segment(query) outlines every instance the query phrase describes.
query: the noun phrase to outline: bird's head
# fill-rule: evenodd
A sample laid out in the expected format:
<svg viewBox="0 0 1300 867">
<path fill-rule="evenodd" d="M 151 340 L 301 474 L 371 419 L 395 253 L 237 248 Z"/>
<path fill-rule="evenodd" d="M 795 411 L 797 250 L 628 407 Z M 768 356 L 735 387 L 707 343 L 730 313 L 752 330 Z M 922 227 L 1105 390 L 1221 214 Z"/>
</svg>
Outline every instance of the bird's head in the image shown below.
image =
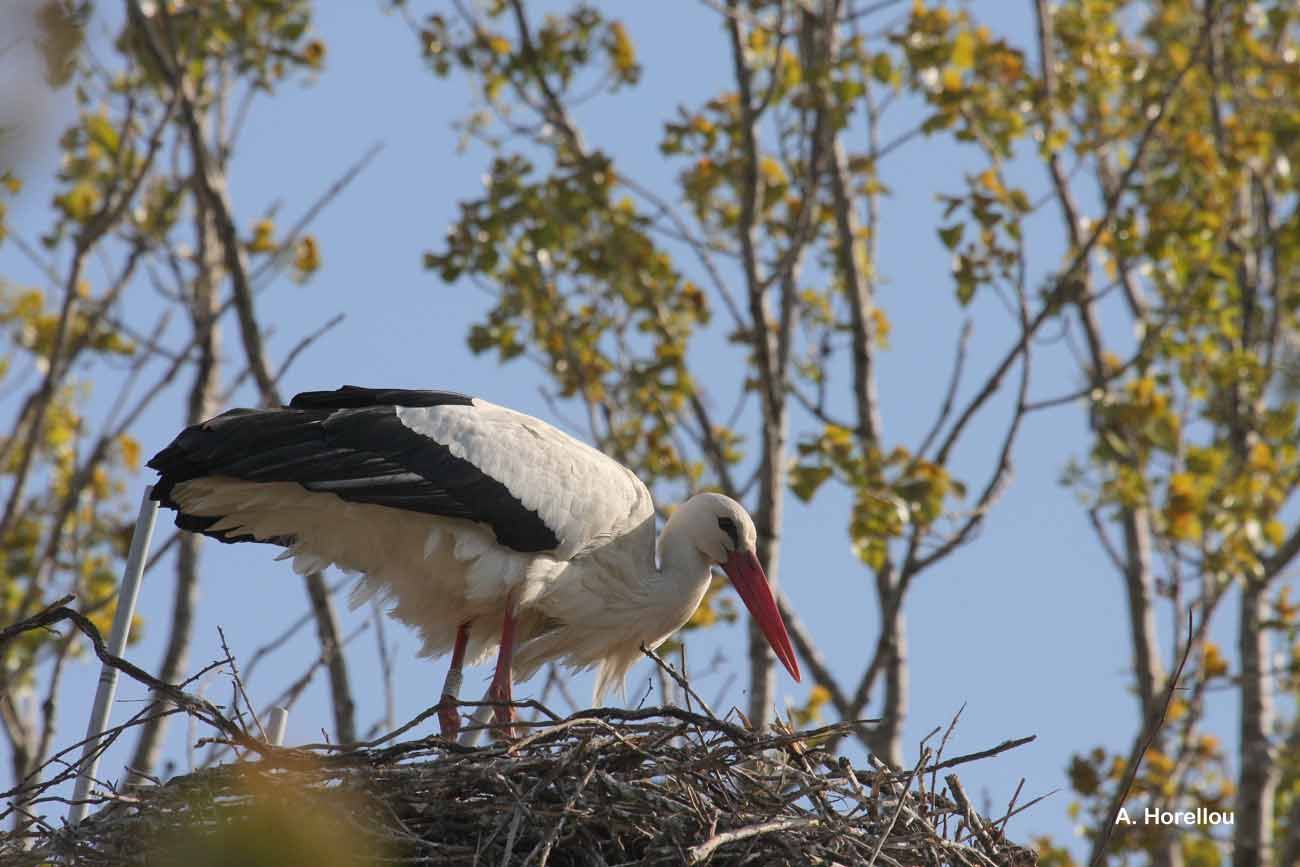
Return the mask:
<svg viewBox="0 0 1300 867">
<path fill-rule="evenodd" d="M 722 569 L 753 616 L 775 653 L 797 682 L 801 679 L 799 668 L 784 624 L 765 573 L 757 557 L 757 532 L 751 517 L 741 505 L 728 497 L 715 493 L 700 493 L 688 500 L 671 519 L 672 523 L 683 522 L 685 534 L 709 562 Z"/>
</svg>

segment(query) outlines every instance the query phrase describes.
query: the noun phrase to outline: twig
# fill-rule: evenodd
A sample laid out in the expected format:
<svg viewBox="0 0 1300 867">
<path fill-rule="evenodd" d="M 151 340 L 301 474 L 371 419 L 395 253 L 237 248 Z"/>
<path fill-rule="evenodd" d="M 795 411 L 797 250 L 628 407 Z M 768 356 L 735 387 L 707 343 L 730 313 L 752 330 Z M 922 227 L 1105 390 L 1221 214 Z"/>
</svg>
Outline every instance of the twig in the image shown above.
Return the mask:
<svg viewBox="0 0 1300 867">
<path fill-rule="evenodd" d="M 68 620 L 91 641 L 94 652 L 102 662 L 166 697 L 173 703 L 193 714 L 243 746 L 262 754 L 266 752 L 266 746 L 244 734 L 240 728 L 221 714 L 211 703 L 187 693 L 176 686 L 162 681 L 131 663 L 108 652 L 105 642 L 96 626 L 82 614 L 61 604 L 57 604 L 0 631 L 0 648 L 24 632 L 48 628 L 61 621 Z"/>
<path fill-rule="evenodd" d="M 924 769 L 927 773 L 946 769 L 981 759 L 988 758 L 1035 741 L 1037 736 L 1031 735 L 1029 736 L 1005 741 L 988 749 L 963 755 L 939 762 L 932 766 Z"/>
<path fill-rule="evenodd" d="M 226 657 L 234 682 L 238 696 L 242 698 L 259 731 L 262 740 L 269 740 L 260 720 L 259 714 L 253 705 L 248 695 L 240 675 L 237 663 L 229 648 L 223 628 L 218 624 L 217 629 L 219 635 L 221 648 Z M 236 716 L 238 716 L 238 708 L 236 703 Z"/>
<path fill-rule="evenodd" d="M 1090 867 L 1096 867 L 1101 864 L 1114 831 L 1119 813 L 1130 792 L 1147 751 L 1163 727 L 1180 679 L 1193 647 L 1194 628 L 1192 612 L 1189 608 L 1187 620 L 1187 639 L 1182 656 L 1174 673 L 1167 683 L 1159 717 L 1149 721 L 1144 732 L 1135 742 L 1129 755 L 1124 775 L 1107 811 L 1107 819 L 1100 827 L 1100 833 L 1095 843 L 1089 861 Z"/>
<path fill-rule="evenodd" d="M 729 843 L 765 834 L 819 826 L 822 820 L 815 818 L 805 819 L 784 819 L 750 826 L 717 834 L 704 843 L 689 850 L 689 864 L 700 864 L 707 860 L 717 848 Z"/>
<path fill-rule="evenodd" d="M 710 707 L 692 688 L 686 678 L 669 664 L 654 650 L 642 643 L 640 648 L 642 652 L 653 660 L 664 671 L 692 698 L 699 703 L 707 716 L 716 718 L 716 715 Z"/>
<path fill-rule="evenodd" d="M 905 794 L 910 788 L 912 782 L 921 771 L 923 766 L 929 755 L 928 750 L 923 750 L 917 764 L 909 774 L 898 798 L 898 803 L 887 826 L 880 834 L 866 867 L 873 867 L 877 860 L 886 841 L 893 830 L 906 806 Z"/>
<path fill-rule="evenodd" d="M 945 780 L 949 789 L 958 805 L 962 809 L 967 825 L 972 829 L 987 853 L 995 858 L 997 854 L 997 848 L 972 806 L 956 775 L 946 775 Z"/>
</svg>

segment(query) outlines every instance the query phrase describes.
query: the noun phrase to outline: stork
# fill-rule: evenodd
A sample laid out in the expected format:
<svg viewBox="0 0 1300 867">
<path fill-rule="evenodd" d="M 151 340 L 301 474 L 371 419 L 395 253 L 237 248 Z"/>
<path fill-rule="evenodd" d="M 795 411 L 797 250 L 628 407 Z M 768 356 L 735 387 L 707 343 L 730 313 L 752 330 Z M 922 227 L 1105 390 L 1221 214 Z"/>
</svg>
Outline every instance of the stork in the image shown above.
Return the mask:
<svg viewBox="0 0 1300 867">
<path fill-rule="evenodd" d="M 390 614 L 417 630 L 426 656 L 452 655 L 437 715 L 443 736 L 454 737 L 460 726 L 457 699 L 463 665 L 481 662 L 496 648 L 497 664 L 488 694 L 499 725 L 510 726 L 511 681 L 524 681 L 547 661 L 559 661 L 574 669 L 596 668 L 595 701 L 622 685 L 643 644 L 654 649 L 690 618 L 709 585 L 711 566 L 723 569 L 779 658 L 797 682 L 800 674 L 787 632 L 757 557 L 755 525 L 741 505 L 717 493 L 696 494 L 672 513 L 656 543 L 654 506 L 647 487 L 622 464 L 537 418 L 454 392 L 346 387 L 301 393 L 283 408 L 235 409 L 184 430 L 147 464 L 161 475 L 152 496 L 176 512 L 176 526 L 226 542 L 261 542 L 281 546 L 299 574 L 333 565 L 361 575 L 349 599 L 354 607 L 378 595 L 390 603 Z"/>
</svg>

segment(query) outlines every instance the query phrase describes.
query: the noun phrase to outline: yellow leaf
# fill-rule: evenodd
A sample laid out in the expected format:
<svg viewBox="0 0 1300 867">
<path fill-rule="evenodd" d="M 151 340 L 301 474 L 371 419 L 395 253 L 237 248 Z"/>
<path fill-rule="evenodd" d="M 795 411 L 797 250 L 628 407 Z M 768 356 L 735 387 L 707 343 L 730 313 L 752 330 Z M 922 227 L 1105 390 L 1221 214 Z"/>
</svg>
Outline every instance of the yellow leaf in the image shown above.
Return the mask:
<svg viewBox="0 0 1300 867">
<path fill-rule="evenodd" d="M 1183 541 L 1194 541 L 1200 539 L 1203 529 L 1199 517 L 1189 512 L 1182 512 L 1173 516 L 1170 526 L 1170 533 L 1176 539 Z"/>
<path fill-rule="evenodd" d="M 1209 678 L 1226 675 L 1228 666 L 1217 645 L 1212 642 L 1206 642 L 1202 654 L 1202 669 L 1205 677 Z"/>
<path fill-rule="evenodd" d="M 635 71 L 637 66 L 635 46 L 629 37 L 625 26 L 620 22 L 615 21 L 610 26 L 610 33 L 611 37 L 610 52 L 611 59 L 617 71 L 623 76 L 627 76 Z"/>
<path fill-rule="evenodd" d="M 138 441 L 129 435 L 124 435 L 120 436 L 119 443 L 123 461 L 131 472 L 138 472 L 140 465 L 141 449 Z"/>
<path fill-rule="evenodd" d="M 301 276 L 307 276 L 319 269 L 321 262 L 319 247 L 313 236 L 305 235 L 299 240 L 295 254 L 294 265 Z"/>
<path fill-rule="evenodd" d="M 1174 762 L 1172 758 L 1157 750 L 1152 749 L 1147 751 L 1144 757 L 1144 763 L 1146 768 L 1150 771 L 1161 776 L 1166 776 L 1174 769 Z"/>
<path fill-rule="evenodd" d="M 785 186 L 788 182 L 788 178 L 780 163 L 774 157 L 766 156 L 761 159 L 759 168 L 765 182 L 770 186 Z"/>
<path fill-rule="evenodd" d="M 717 614 L 712 606 L 711 602 L 707 600 L 698 607 L 685 624 L 685 628 L 702 628 L 710 626 L 717 622 Z"/>
<path fill-rule="evenodd" d="M 326 52 L 326 47 L 323 41 L 317 39 L 313 39 L 307 43 L 303 50 L 303 59 L 311 68 L 318 68 L 322 65 Z"/>
<path fill-rule="evenodd" d="M 1000 194 L 1005 189 L 998 174 L 994 169 L 990 168 L 982 172 L 978 177 L 979 184 L 988 191 L 996 195 Z"/>
<path fill-rule="evenodd" d="M 100 198 L 99 191 L 89 182 L 83 181 L 78 183 L 67 192 L 55 198 L 55 204 L 70 218 L 77 221 L 85 221 L 92 215 L 99 206 Z"/>
<path fill-rule="evenodd" d="M 1169 489 L 1171 497 L 1191 498 L 1195 493 L 1195 485 L 1193 477 L 1187 473 L 1176 473 L 1170 476 L 1169 483 Z"/>
<path fill-rule="evenodd" d="M 973 68 L 975 53 L 975 39 L 970 31 L 963 30 L 957 35 L 953 44 L 951 62 L 958 70 L 967 70 Z"/>
<path fill-rule="evenodd" d="M 268 252 L 275 248 L 274 233 L 274 222 L 266 217 L 255 222 L 253 229 L 253 237 L 248 243 L 248 250 L 253 253 Z"/>
<path fill-rule="evenodd" d="M 884 311 L 877 307 L 872 309 L 870 315 L 876 340 L 883 346 L 887 344 L 889 336 L 891 332 L 891 323 Z"/>
<path fill-rule="evenodd" d="M 830 446 L 846 447 L 852 444 L 852 433 L 847 429 L 838 425 L 831 424 L 826 426 L 824 436 Z"/>
</svg>

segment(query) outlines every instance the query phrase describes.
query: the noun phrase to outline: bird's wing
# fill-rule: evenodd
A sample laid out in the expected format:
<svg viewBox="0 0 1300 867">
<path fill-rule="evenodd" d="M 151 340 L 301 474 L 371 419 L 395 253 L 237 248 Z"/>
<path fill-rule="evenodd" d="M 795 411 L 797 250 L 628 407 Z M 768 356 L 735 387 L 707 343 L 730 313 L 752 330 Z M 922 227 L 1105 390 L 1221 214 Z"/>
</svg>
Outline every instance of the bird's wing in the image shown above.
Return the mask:
<svg viewBox="0 0 1300 867">
<path fill-rule="evenodd" d="M 177 525 L 228 541 L 266 541 L 291 545 L 289 536 L 264 539 L 221 528 L 220 516 L 186 514 L 171 495 L 176 484 L 212 476 L 261 483 L 290 482 L 315 493 L 333 493 L 345 501 L 476 522 L 491 529 L 500 545 L 521 553 L 547 552 L 563 561 L 634 529 L 654 512 L 648 492 L 634 474 L 615 461 L 538 419 L 474 398 L 450 392 L 344 388 L 335 391 L 298 394 L 287 408 L 260 410 L 234 410 L 190 428 L 148 463 L 162 475 L 153 496 L 178 511 Z"/>
</svg>

